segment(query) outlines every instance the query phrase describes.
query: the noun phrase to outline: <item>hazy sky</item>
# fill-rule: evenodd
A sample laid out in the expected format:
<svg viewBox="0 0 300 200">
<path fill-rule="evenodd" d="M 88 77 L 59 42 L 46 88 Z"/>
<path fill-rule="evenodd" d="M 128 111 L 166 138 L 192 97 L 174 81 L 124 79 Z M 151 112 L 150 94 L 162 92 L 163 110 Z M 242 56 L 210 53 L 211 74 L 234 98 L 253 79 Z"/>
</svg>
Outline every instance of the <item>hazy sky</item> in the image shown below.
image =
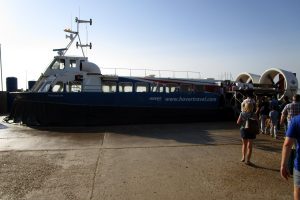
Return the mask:
<svg viewBox="0 0 300 200">
<path fill-rule="evenodd" d="M 63 29 L 70 27 L 75 28 L 74 18 L 80 14 L 80 18 L 85 19 L 93 18 L 93 23 L 91 27 L 81 26 L 81 37 L 84 43 L 87 39 L 93 43 L 93 49 L 88 52 L 89 60 L 95 63 L 100 67 L 114 67 L 140 69 L 159 69 L 189 71 L 199 71 L 203 78 L 211 77 L 218 78 L 225 73 L 231 73 L 234 79 L 240 72 L 248 72 L 256 74 L 261 74 L 266 70 L 273 67 L 295 72 L 300 78 L 300 0 L 294 0 L 94 0 L 73 1 L 59 0 L 0 0 L 0 41 L 2 48 L 3 77 L 14 76 L 18 78 L 19 88 L 25 88 L 26 80 L 36 80 L 56 54 L 52 49 L 65 47 L 67 43 Z"/>
</svg>

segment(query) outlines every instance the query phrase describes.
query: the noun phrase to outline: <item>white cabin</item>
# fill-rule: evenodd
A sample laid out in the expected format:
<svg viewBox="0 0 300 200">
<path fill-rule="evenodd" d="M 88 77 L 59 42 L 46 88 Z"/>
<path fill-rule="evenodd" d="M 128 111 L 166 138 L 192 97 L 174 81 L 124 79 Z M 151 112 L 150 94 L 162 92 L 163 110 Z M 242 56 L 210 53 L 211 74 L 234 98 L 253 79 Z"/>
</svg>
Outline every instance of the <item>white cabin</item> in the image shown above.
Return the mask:
<svg viewBox="0 0 300 200">
<path fill-rule="evenodd" d="M 40 77 L 32 89 L 32 92 L 101 92 L 101 72 L 99 67 L 95 64 L 87 61 L 89 60 L 85 57 L 59 56 L 55 56 L 54 59 L 43 74 Z"/>
</svg>

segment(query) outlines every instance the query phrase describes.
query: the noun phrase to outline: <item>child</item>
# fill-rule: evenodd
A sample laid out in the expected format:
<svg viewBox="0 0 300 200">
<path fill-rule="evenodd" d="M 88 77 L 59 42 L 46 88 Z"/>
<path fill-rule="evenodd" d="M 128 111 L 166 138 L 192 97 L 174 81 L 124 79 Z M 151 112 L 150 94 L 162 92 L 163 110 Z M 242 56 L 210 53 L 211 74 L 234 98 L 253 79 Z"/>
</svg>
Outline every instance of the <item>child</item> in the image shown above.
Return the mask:
<svg viewBox="0 0 300 200">
<path fill-rule="evenodd" d="M 270 135 L 277 139 L 278 138 L 277 135 L 277 126 L 279 118 L 279 114 L 278 111 L 276 111 L 274 106 L 271 106 L 271 110 L 269 114 L 270 120 L 271 121 L 270 126 Z"/>
</svg>

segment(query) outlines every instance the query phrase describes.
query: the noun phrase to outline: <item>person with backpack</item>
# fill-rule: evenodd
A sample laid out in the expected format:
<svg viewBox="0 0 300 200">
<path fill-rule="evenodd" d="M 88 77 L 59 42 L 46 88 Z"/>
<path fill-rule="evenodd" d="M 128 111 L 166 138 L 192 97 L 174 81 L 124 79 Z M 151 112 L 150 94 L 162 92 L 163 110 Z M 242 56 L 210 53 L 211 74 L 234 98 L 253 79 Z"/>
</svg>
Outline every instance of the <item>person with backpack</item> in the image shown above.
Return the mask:
<svg viewBox="0 0 300 200">
<path fill-rule="evenodd" d="M 249 130 L 249 127 L 247 127 L 247 121 L 248 119 L 252 119 L 256 121 L 257 123 L 257 117 L 255 113 L 253 111 L 253 104 L 249 102 L 246 102 L 243 110 L 240 114 L 237 120 L 237 124 L 242 126 L 240 128 L 240 133 L 242 140 L 242 157 L 241 162 L 245 162 L 245 164 L 250 165 L 251 163 L 251 159 L 252 151 L 253 141 L 256 137 L 257 132 L 256 134 Z M 257 133 L 259 130 L 258 128 Z"/>
</svg>

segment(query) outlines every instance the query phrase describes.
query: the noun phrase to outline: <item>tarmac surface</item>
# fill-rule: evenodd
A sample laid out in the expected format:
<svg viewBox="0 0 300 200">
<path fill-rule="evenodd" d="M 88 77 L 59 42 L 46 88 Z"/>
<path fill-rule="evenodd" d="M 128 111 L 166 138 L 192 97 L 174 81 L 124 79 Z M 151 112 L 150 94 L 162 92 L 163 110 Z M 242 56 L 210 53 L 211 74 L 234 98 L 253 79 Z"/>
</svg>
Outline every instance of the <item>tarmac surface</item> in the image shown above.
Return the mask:
<svg viewBox="0 0 300 200">
<path fill-rule="evenodd" d="M 96 200 L 120 200 L 146 200 L 161 199 L 165 200 L 222 199 L 293 199 L 293 186 L 292 179 L 285 181 L 281 178 L 279 171 L 283 139 L 276 140 L 266 135 L 259 135 L 255 141 L 252 160 L 254 166 L 248 166 L 241 162 L 241 142 L 238 127 L 232 122 L 227 122 L 180 124 L 164 124 L 92 127 L 42 128 L 31 128 L 19 125 L 2 123 L 0 125 L 0 199 L 23 199 Z"/>
</svg>

